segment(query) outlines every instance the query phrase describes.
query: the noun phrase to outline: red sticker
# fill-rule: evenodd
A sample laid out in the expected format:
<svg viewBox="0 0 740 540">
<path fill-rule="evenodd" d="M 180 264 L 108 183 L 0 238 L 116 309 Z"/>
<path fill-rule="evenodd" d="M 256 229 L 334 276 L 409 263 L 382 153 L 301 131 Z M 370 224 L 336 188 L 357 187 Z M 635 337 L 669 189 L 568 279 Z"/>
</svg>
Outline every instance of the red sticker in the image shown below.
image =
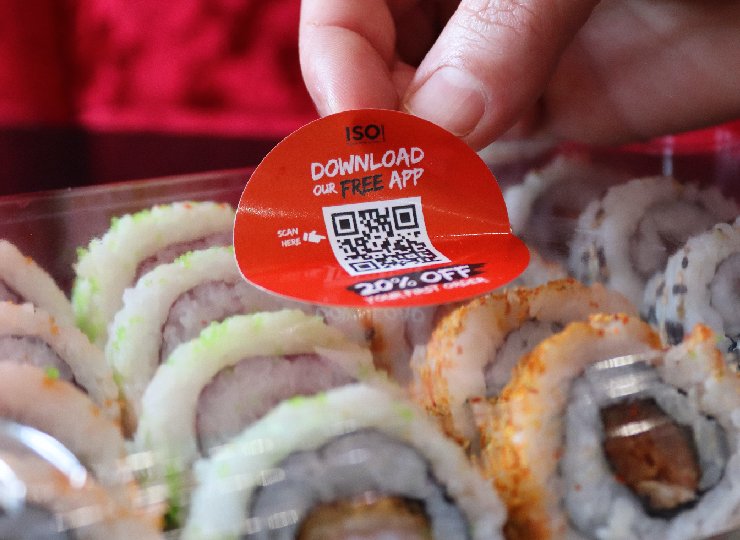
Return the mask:
<svg viewBox="0 0 740 540">
<path fill-rule="evenodd" d="M 356 110 L 336 114 L 310 123 L 287 137 L 266 156 L 249 180 L 242 195 L 235 221 L 234 239 L 237 262 L 245 279 L 271 292 L 312 303 L 364 307 L 412 306 L 447 303 L 486 293 L 516 278 L 526 267 L 530 258 L 526 246 L 512 234 L 502 193 L 485 163 L 464 142 L 436 125 L 405 113 L 383 110 Z"/>
</svg>

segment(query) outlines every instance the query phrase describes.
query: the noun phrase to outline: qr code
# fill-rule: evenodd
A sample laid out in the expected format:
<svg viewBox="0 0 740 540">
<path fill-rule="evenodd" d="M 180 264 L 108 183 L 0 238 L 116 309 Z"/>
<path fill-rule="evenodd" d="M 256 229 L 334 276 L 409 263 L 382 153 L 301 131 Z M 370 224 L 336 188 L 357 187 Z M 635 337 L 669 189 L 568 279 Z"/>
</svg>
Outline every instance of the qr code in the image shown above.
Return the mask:
<svg viewBox="0 0 740 540">
<path fill-rule="evenodd" d="M 436 250 L 429 239 L 425 225 L 420 197 L 407 198 L 367 203 L 350 204 L 323 208 L 324 219 L 334 255 L 341 266 L 351 275 L 361 275 L 394 270 L 419 267 L 437 263 L 449 262 L 449 259 Z"/>
</svg>

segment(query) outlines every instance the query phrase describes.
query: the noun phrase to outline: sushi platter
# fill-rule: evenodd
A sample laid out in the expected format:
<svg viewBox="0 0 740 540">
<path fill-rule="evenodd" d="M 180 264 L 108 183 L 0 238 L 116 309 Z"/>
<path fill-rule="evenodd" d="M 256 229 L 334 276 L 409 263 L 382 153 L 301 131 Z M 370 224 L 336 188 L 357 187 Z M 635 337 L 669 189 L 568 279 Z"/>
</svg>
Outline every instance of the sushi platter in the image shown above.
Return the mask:
<svg viewBox="0 0 740 540">
<path fill-rule="evenodd" d="M 245 281 L 235 259 L 232 234 L 238 205 L 253 168 L 2 197 L 0 203 L 0 538 L 334 539 L 343 538 L 464 539 L 730 539 L 740 521 L 740 141 L 693 153 L 566 146 L 538 150 L 535 156 L 481 154 L 499 181 L 513 232 L 529 247 L 530 264 L 516 280 L 488 294 L 449 304 L 375 308 L 311 304 L 274 295 Z"/>
</svg>

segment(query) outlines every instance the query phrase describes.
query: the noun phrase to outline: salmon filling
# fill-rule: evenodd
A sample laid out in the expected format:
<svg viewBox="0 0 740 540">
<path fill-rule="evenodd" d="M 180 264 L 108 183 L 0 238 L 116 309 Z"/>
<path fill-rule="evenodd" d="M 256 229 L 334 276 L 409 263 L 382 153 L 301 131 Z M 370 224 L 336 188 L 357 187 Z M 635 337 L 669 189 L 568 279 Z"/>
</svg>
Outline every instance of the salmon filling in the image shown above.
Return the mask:
<svg viewBox="0 0 740 540">
<path fill-rule="evenodd" d="M 255 294 L 253 288 L 242 281 L 231 283 L 223 281 L 211 281 L 202 283 L 180 295 L 171 306 L 167 319 L 161 329 L 162 340 L 159 357 L 160 363 L 164 362 L 172 353 L 177 346 L 198 337 L 201 331 L 213 322 L 221 322 L 231 316 L 254 311 L 265 311 L 279 308 L 278 302 L 265 300 L 259 294 Z"/>
<path fill-rule="evenodd" d="M 151 256 L 141 261 L 137 267 L 133 282 L 135 283 L 140 277 L 161 264 L 171 263 L 180 256 L 190 251 L 206 249 L 210 247 L 223 246 L 228 246 L 232 244 L 232 234 L 230 231 L 213 234 L 200 239 L 172 244 L 168 246 Z"/>
<path fill-rule="evenodd" d="M 606 435 L 604 449 L 606 457 L 617 478 L 632 490 L 641 500 L 648 514 L 657 515 L 669 513 L 695 501 L 698 497 L 701 469 L 690 429 L 680 425 L 664 412 L 653 399 L 638 399 L 611 405 L 600 410 L 601 417 Z"/>
<path fill-rule="evenodd" d="M 421 504 L 416 501 L 395 497 L 384 496 L 369 492 L 352 500 L 329 503 L 315 507 L 304 520 L 301 525 L 297 536 L 297 540 L 370 540 L 374 539 L 431 540 L 433 536 L 429 522 Z"/>
</svg>

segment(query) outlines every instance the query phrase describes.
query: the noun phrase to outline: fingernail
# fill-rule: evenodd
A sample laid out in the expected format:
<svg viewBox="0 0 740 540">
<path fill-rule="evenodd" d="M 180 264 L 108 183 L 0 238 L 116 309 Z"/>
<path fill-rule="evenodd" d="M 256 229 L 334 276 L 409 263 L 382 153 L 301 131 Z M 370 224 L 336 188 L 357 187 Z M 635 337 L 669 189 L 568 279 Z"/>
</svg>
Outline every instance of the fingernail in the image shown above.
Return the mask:
<svg viewBox="0 0 740 540">
<path fill-rule="evenodd" d="M 446 66 L 435 71 L 427 81 L 412 95 L 407 100 L 405 106 L 408 112 L 435 123 L 445 128 L 454 134 L 461 137 L 471 133 L 475 128 L 482 117 L 485 110 L 485 100 L 479 81 L 469 74 L 454 67 Z"/>
</svg>

